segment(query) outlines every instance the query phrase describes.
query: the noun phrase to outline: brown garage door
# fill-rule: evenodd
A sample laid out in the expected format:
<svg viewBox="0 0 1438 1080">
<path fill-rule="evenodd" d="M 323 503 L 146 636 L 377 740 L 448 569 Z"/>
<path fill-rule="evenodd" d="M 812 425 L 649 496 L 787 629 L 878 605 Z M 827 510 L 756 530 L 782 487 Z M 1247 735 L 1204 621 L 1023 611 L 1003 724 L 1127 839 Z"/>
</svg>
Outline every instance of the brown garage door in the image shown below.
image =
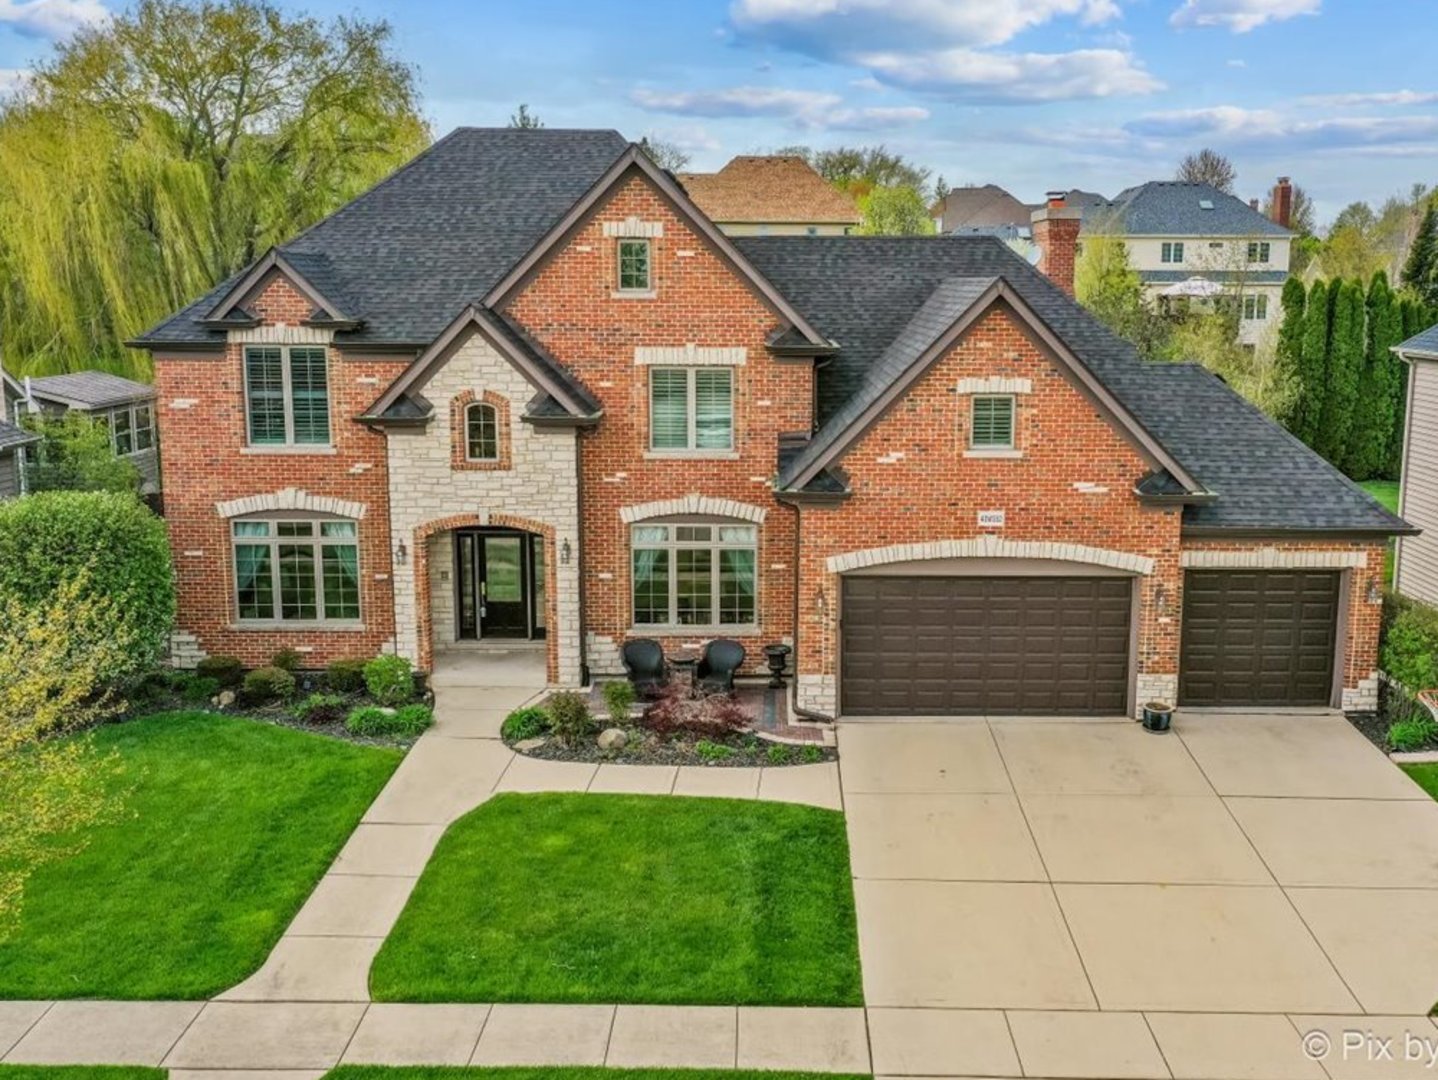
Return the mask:
<svg viewBox="0 0 1438 1080">
<path fill-rule="evenodd" d="M 1339 603 L 1338 573 L 1283 571 L 1188 571 L 1185 576 L 1179 698 L 1183 705 L 1328 705 L 1331 699 Z"/>
<path fill-rule="evenodd" d="M 1126 709 L 1130 628 L 1130 581 L 1123 578 L 1037 577 L 857 577 L 844 580 L 841 645 L 841 711 L 848 715 L 976 714 L 1122 714 Z"/>
</svg>

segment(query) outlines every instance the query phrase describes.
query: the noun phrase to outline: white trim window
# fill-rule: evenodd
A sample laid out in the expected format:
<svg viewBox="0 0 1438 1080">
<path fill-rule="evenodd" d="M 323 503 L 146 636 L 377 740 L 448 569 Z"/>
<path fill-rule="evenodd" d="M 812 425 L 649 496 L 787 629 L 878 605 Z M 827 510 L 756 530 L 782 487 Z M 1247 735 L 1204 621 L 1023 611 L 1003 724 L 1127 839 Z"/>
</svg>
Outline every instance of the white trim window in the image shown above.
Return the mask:
<svg viewBox="0 0 1438 1080">
<path fill-rule="evenodd" d="M 113 450 L 118 457 L 130 456 L 152 449 L 154 445 L 154 425 L 152 404 L 145 402 L 103 410 L 92 414 L 94 419 L 106 427 L 110 434 Z"/>
<path fill-rule="evenodd" d="M 496 407 L 492 404 L 484 402 L 474 402 L 465 407 L 466 442 L 466 460 L 473 462 L 497 462 L 500 456 L 499 448 L 500 444 L 498 414 Z"/>
<path fill-rule="evenodd" d="M 1243 297 L 1243 319 L 1249 321 L 1268 319 L 1268 296 L 1263 294 L 1250 294 Z"/>
<path fill-rule="evenodd" d="M 1167 264 L 1182 264 L 1184 260 L 1184 242 L 1161 242 L 1161 262 Z"/>
<path fill-rule="evenodd" d="M 358 522 L 331 518 L 290 519 L 248 518 L 231 522 L 237 618 L 243 623 L 291 623 L 358 624 L 360 617 L 360 592 Z"/>
<path fill-rule="evenodd" d="M 617 241 L 618 291 L 625 293 L 648 293 L 652 288 L 651 257 L 651 247 L 649 239 L 637 238 L 622 238 Z"/>
<path fill-rule="evenodd" d="M 650 371 L 650 449 L 659 452 L 725 452 L 734 449 L 734 426 L 733 369 L 726 367 L 700 367 L 678 368 L 652 367 Z"/>
<path fill-rule="evenodd" d="M 327 350 L 321 346 L 252 346 L 244 349 L 245 401 L 249 444 L 253 446 L 308 445 L 328 446 L 331 442 L 327 362 Z"/>
<path fill-rule="evenodd" d="M 971 400 L 970 448 L 976 450 L 1012 450 L 1015 445 L 1015 399 L 1013 395 L 976 394 Z"/>
<path fill-rule="evenodd" d="M 716 521 L 680 523 L 644 523 L 631 526 L 633 624 L 637 627 L 695 627 L 732 630 L 757 625 L 757 565 L 758 529 L 755 525 Z"/>
<path fill-rule="evenodd" d="M 1247 243 L 1247 262 L 1266 264 L 1270 262 L 1271 256 L 1271 242 L 1256 242 L 1252 241 Z"/>
</svg>

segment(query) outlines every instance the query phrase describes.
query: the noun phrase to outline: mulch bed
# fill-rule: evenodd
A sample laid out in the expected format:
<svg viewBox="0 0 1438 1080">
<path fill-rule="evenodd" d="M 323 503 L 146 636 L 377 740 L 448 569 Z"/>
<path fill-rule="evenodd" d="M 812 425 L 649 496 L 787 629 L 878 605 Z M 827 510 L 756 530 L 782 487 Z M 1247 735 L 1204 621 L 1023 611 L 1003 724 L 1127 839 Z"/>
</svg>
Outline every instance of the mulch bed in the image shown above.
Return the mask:
<svg viewBox="0 0 1438 1080">
<path fill-rule="evenodd" d="M 751 767 L 758 766 L 771 767 L 819 763 L 837 760 L 837 749 L 814 744 L 795 746 L 765 740 L 750 732 L 709 738 L 680 735 L 665 739 L 637 727 L 627 727 L 629 741 L 622 750 L 601 751 L 593 737 L 574 747 L 567 747 L 550 737 L 537 746 L 509 743 L 517 752 L 545 760 L 666 766 Z M 698 748 L 700 742 L 726 747 L 731 753 L 717 757 L 715 752 L 701 753 Z"/>
<path fill-rule="evenodd" d="M 1376 746 L 1385 753 L 1393 752 L 1395 748 L 1387 742 L 1387 733 L 1393 721 L 1376 712 L 1350 712 L 1345 714 L 1352 725 Z M 1438 751 L 1438 739 L 1430 739 L 1422 745 L 1406 747 L 1404 752 L 1419 752 Z"/>
</svg>

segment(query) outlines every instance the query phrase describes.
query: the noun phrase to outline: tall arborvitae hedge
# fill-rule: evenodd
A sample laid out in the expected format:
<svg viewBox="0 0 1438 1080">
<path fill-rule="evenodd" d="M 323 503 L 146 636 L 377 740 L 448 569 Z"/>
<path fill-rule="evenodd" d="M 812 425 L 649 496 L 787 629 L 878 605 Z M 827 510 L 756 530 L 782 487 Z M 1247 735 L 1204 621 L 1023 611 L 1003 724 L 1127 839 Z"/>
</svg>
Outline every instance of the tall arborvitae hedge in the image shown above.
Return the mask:
<svg viewBox="0 0 1438 1080">
<path fill-rule="evenodd" d="M 1276 347 L 1275 361 L 1279 385 L 1283 388 L 1281 412 L 1277 418 L 1290 430 L 1294 430 L 1305 397 L 1300 393 L 1301 381 L 1300 360 L 1302 347 L 1307 289 L 1298 277 L 1288 277 L 1281 293 L 1282 317 Z"/>
<path fill-rule="evenodd" d="M 1304 311 L 1298 369 L 1301 400 L 1296 410 L 1292 432 L 1310 446 L 1315 446 L 1320 428 L 1326 382 L 1332 307 L 1331 298 L 1338 290 L 1330 291 L 1323 280 L 1313 283 Z"/>
<path fill-rule="evenodd" d="M 1367 293 L 1365 353 L 1347 456 L 1342 466 L 1347 474 L 1358 481 L 1385 476 L 1396 420 L 1394 382 L 1402 377 L 1401 364 L 1390 350 L 1402 340 L 1401 314 L 1385 274 L 1380 271 L 1374 275 Z"/>
<path fill-rule="evenodd" d="M 1326 369 L 1326 388 L 1314 448 L 1331 462 L 1342 467 L 1347 460 L 1364 359 L 1364 337 L 1365 317 L 1363 291 L 1358 282 L 1344 281 L 1329 289 L 1333 311 Z"/>
</svg>

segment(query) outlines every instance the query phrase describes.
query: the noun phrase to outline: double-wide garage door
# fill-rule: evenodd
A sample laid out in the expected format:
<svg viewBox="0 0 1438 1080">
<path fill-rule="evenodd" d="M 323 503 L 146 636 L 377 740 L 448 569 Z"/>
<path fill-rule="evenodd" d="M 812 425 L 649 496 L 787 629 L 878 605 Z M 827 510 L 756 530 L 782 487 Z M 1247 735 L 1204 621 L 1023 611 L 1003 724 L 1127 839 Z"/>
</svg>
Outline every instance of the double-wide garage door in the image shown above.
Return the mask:
<svg viewBox="0 0 1438 1080">
<path fill-rule="evenodd" d="M 1334 572 L 1285 571 L 1191 570 L 1185 574 L 1179 693 L 1179 704 L 1222 706 L 1328 705 L 1331 701 L 1339 609 L 1340 575 Z"/>
<path fill-rule="evenodd" d="M 845 578 L 842 595 L 841 711 L 847 715 L 1080 714 L 1124 714 L 1128 695 L 1131 612 L 1131 581 L 1120 577 L 874 577 Z"/>
</svg>

